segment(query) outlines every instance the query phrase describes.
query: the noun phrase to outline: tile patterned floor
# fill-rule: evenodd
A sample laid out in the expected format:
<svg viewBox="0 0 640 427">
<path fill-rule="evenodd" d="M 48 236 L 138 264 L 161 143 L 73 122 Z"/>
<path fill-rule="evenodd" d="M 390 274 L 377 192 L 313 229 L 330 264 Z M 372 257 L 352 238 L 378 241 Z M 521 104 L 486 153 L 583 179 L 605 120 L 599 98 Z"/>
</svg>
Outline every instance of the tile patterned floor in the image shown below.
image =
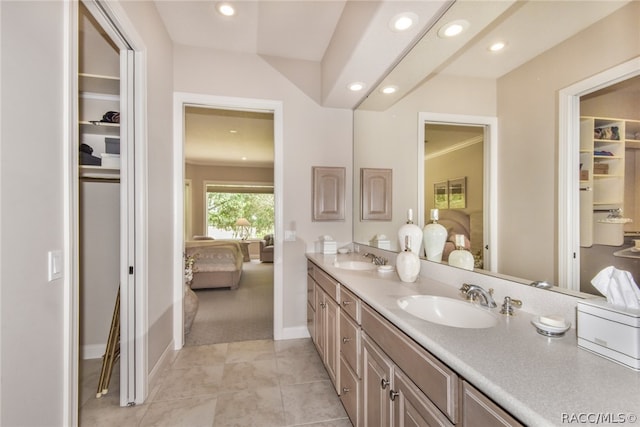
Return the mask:
<svg viewBox="0 0 640 427">
<path fill-rule="evenodd" d="M 225 426 L 252 427 L 308 426 L 313 427 L 352 427 L 313 345 L 309 339 L 283 341 L 261 340 L 187 347 L 173 354 L 171 364 L 161 376 L 145 404 L 129 408 L 119 408 L 118 372 L 116 368 L 109 393 L 98 400 L 94 397 L 101 360 L 84 361 L 82 369 L 83 382 L 80 394 L 80 426 L 102 427 L 123 426 L 145 427 L 150 426 L 220 427 Z"/>
</svg>

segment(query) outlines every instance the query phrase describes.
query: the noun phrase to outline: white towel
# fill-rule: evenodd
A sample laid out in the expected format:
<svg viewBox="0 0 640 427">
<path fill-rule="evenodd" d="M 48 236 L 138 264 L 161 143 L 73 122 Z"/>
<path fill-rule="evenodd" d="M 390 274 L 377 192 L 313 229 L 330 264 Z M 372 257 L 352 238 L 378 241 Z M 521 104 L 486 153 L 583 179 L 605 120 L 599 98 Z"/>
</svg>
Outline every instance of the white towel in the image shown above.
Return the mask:
<svg viewBox="0 0 640 427">
<path fill-rule="evenodd" d="M 593 285 L 600 293 L 606 297 L 608 302 L 614 305 L 634 309 L 640 309 L 640 290 L 634 280 L 630 272 L 617 269 L 613 266 L 609 266 L 600 271 L 591 281 Z"/>
</svg>

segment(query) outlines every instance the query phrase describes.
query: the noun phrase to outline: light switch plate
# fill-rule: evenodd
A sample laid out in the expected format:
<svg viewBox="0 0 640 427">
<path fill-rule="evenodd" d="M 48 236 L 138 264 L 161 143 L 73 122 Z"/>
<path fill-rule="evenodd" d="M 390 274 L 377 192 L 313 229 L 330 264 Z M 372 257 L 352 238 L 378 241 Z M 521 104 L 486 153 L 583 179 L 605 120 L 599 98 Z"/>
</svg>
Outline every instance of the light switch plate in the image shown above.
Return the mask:
<svg viewBox="0 0 640 427">
<path fill-rule="evenodd" d="M 54 280 L 61 279 L 63 276 L 63 266 L 62 253 L 60 250 L 48 251 L 48 281 L 50 282 Z"/>
</svg>

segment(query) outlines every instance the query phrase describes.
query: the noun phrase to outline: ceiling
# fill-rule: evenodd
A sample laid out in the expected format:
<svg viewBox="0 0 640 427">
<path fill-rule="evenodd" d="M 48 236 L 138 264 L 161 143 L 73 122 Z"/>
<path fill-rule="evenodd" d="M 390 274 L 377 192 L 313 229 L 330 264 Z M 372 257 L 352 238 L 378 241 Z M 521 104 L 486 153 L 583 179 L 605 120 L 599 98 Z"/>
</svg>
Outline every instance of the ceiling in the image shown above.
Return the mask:
<svg viewBox="0 0 640 427">
<path fill-rule="evenodd" d="M 308 94 L 320 104 L 327 107 L 384 110 L 388 108 L 430 77 L 440 73 L 488 78 L 498 78 L 623 6 L 629 0 L 527 1 L 501 0 L 416 1 L 390 0 L 371 1 L 359 0 L 281 0 L 233 1 L 238 13 L 232 17 L 224 17 L 215 10 L 216 1 L 156 0 L 155 4 L 173 42 L 179 44 L 258 55 L 275 67 L 282 61 L 299 61 L 319 67 L 318 91 Z M 197 130 L 200 148 L 187 149 L 188 159 L 200 163 L 264 165 L 268 160 L 264 152 L 262 117 L 258 125 L 239 125 L 240 117 L 235 116 L 233 126 L 244 129 L 242 136 L 234 135 L 234 140 L 243 139 L 243 147 L 252 151 L 250 140 L 256 143 L 255 155 L 244 155 L 248 160 L 238 160 L 238 145 L 230 144 L 229 125 L 221 118 L 232 119 L 224 115 L 213 120 L 214 112 L 199 115 Z M 460 36 L 450 39 L 439 38 L 436 33 L 441 24 L 457 19 L 467 19 L 470 27 Z M 390 31 L 389 24 L 391 18 L 406 11 L 418 15 L 418 24 L 405 33 Z M 496 55 L 487 51 L 488 43 L 498 39 L 507 40 L 507 47 Z M 389 83 L 399 89 L 394 95 L 384 95 L 375 88 Z M 355 81 L 365 82 L 365 89 L 359 93 L 347 90 L 348 84 Z M 282 74 L 293 81 L 296 77 L 287 75 L 287 69 L 279 69 Z M 222 129 L 204 129 L 207 123 Z M 210 153 L 215 153 L 217 160 L 207 160 Z"/>
</svg>

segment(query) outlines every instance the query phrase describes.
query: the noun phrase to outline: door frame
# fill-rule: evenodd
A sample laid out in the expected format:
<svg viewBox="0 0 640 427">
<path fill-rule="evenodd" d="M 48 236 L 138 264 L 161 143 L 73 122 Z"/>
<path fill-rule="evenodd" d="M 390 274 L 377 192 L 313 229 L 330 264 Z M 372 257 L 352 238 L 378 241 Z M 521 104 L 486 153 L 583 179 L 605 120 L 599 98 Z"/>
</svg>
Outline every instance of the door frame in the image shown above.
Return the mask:
<svg viewBox="0 0 640 427">
<path fill-rule="evenodd" d="M 456 125 L 484 126 L 483 203 L 483 233 L 484 237 L 483 248 L 483 258 L 486 263 L 484 268 L 494 273 L 498 272 L 498 208 L 498 199 L 497 186 L 498 172 L 497 167 L 498 121 L 497 117 L 424 112 L 420 112 L 418 116 L 418 138 L 417 143 L 418 147 L 418 210 L 418 225 L 423 228 L 425 215 L 424 159 L 425 153 L 424 146 L 425 130 L 425 124 L 432 123 Z"/>
<path fill-rule="evenodd" d="M 633 77 L 640 75 L 640 56 L 585 79 L 559 91 L 558 164 L 558 273 L 559 283 L 571 291 L 580 291 L 580 223 L 579 174 L 575 171 L 579 171 L 580 125 L 580 97 Z"/>
<path fill-rule="evenodd" d="M 134 335 L 127 338 L 131 344 L 127 351 L 134 366 L 126 371 L 134 374 L 134 379 L 121 374 L 121 384 L 127 383 L 128 393 L 121 393 L 120 405 L 143 404 L 148 394 L 148 380 L 147 355 L 148 351 L 147 288 L 147 209 L 146 74 L 146 57 L 144 44 L 120 4 L 101 0 L 82 0 L 84 5 L 122 51 L 127 50 L 131 52 L 128 63 L 132 70 L 133 81 L 127 82 L 134 96 L 133 111 L 120 111 L 124 115 L 134 118 L 130 135 L 134 137 L 133 158 L 124 174 L 135 182 L 134 194 L 135 206 L 131 206 L 135 212 L 133 219 L 135 250 L 129 257 L 135 267 L 133 278 L 136 286 L 132 293 L 134 301 L 121 297 L 121 306 L 131 314 L 131 319 L 123 325 Z M 63 308 L 64 318 L 63 345 L 64 349 L 63 388 L 63 425 L 78 426 L 79 398 L 79 193 L 79 163 L 78 158 L 79 136 L 78 125 L 78 26 L 79 6 L 77 2 L 66 1 L 65 5 L 64 62 L 65 66 L 64 111 L 65 132 L 64 161 L 64 267 L 68 273 L 64 277 L 64 293 Z"/>
<path fill-rule="evenodd" d="M 174 223 L 173 252 L 174 276 L 173 333 L 174 349 L 179 350 L 184 346 L 183 321 L 184 269 L 183 263 L 184 241 L 184 220 L 183 216 L 184 196 L 184 110 L 186 106 L 232 110 L 273 112 L 274 128 L 274 197 L 275 201 L 274 212 L 275 216 L 274 221 L 274 318 L 273 331 L 275 340 L 283 339 L 285 335 L 283 313 L 284 306 L 283 279 L 283 187 L 283 101 L 273 100 L 229 97 L 183 92 L 174 92 L 174 110 L 173 114 L 174 140 L 173 163 Z"/>
</svg>

